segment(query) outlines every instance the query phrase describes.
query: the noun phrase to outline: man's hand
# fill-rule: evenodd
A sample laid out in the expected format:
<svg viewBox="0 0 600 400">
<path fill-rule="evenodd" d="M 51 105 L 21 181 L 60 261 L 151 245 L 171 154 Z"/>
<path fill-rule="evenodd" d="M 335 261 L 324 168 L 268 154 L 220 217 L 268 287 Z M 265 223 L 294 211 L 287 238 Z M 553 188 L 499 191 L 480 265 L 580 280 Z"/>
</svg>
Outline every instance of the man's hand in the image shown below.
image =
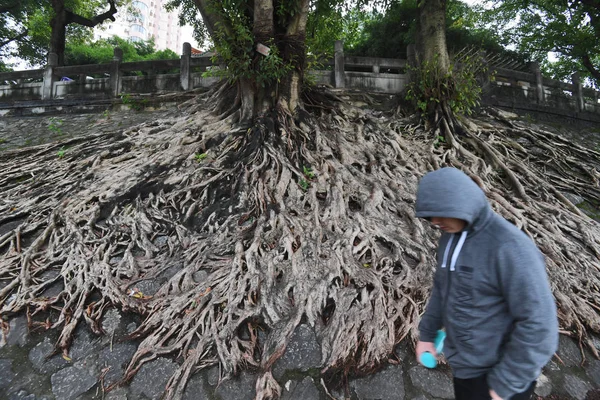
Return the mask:
<svg viewBox="0 0 600 400">
<path fill-rule="evenodd" d="M 421 362 L 420 361 L 421 357 L 421 354 L 425 352 L 429 352 L 433 354 L 433 356 L 437 358 L 437 353 L 433 342 L 425 342 L 419 341 L 417 344 L 416 349 L 416 353 L 417 361 Z"/>
<path fill-rule="evenodd" d="M 504 400 L 492 389 L 491 388 L 489 392 L 492 400 Z"/>
</svg>

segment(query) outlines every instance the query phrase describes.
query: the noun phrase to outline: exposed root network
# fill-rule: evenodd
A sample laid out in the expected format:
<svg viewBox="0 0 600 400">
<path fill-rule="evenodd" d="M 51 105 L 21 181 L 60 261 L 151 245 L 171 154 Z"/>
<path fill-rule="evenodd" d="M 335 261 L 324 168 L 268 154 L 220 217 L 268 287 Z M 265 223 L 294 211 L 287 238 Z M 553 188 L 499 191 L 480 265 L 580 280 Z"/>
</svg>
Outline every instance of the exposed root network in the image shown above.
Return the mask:
<svg viewBox="0 0 600 400">
<path fill-rule="evenodd" d="M 220 116 L 208 107 L 211 92 L 166 119 L 148 122 L 117 135 L 100 135 L 5 153 L 0 180 L 0 311 L 4 317 L 26 311 L 32 325 L 42 324 L 55 309 L 47 326 L 61 331 L 55 350 L 67 354 L 76 325 L 84 321 L 97 334 L 103 333 L 98 320 L 110 306 L 144 315 L 146 319 L 131 336 L 143 339 L 129 365 L 124 380 L 130 379 L 143 364 L 165 354 L 175 354 L 181 365 L 168 382 L 167 398 L 179 398 L 193 372 L 219 362 L 224 376 L 249 367 L 261 371 L 256 387 L 257 399 L 277 397 L 281 389 L 269 371 L 303 318 L 314 327 L 321 345 L 323 370 L 370 371 L 386 360 L 396 344 L 405 338 L 416 341 L 418 317 L 429 294 L 437 234 L 414 216 L 413 206 L 418 179 L 426 172 L 447 164 L 465 170 L 485 191 L 495 210 L 531 235 L 545 255 L 563 330 L 586 342 L 589 331 L 600 332 L 600 225 L 581 213 L 562 193 L 575 191 L 587 199 L 600 198 L 598 163 L 600 154 L 582 148 L 548 132 L 501 120 L 497 115 L 465 123 L 469 129 L 461 136 L 446 135 L 444 142 L 420 125 L 395 116 L 377 117 L 346 102 L 326 105 L 314 100 L 313 113 L 295 117 L 283 112 L 262 116 L 251 128 L 232 128 L 231 110 Z M 168 269 L 175 270 L 155 294 L 145 294 L 135 288 L 142 281 L 153 280 Z M 45 288 L 60 282 L 64 290 L 53 298 L 40 297 Z M 266 340 L 258 341 L 258 329 L 266 331 Z M 67 146 L 65 155 L 57 158 L 57 150 Z"/>
</svg>

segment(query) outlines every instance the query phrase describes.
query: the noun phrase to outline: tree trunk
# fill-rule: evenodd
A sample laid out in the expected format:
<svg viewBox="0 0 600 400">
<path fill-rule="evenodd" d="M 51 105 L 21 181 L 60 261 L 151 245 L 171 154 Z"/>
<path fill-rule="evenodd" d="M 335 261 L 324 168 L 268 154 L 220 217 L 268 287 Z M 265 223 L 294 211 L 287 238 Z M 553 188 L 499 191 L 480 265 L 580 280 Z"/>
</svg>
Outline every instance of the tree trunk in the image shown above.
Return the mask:
<svg viewBox="0 0 600 400">
<path fill-rule="evenodd" d="M 68 24 L 75 23 L 83 26 L 94 27 L 99 24 L 108 19 L 115 21 L 114 15 L 117 11 L 114 0 L 109 0 L 110 9 L 104 13 L 98 15 L 91 18 L 86 18 L 76 14 L 66 9 L 64 4 L 64 0 L 52 0 L 52 5 L 55 16 L 50 20 L 51 31 L 50 53 L 56 53 L 58 57 L 58 66 L 64 65 L 65 59 L 64 55 L 66 44 L 66 27 Z"/>
<path fill-rule="evenodd" d="M 419 5 L 419 12 L 416 49 L 417 64 L 422 70 L 420 79 L 425 79 L 431 87 L 426 88 L 425 96 L 421 101 L 427 102 L 425 113 L 430 127 L 435 127 L 436 135 L 440 135 L 452 142 L 453 129 L 462 134 L 464 129 L 454 116 L 454 112 L 449 104 L 450 96 L 453 96 L 455 85 L 453 78 L 450 73 L 450 62 L 446 44 L 446 25 L 445 21 L 446 13 L 446 0 L 423 0 Z"/>
<path fill-rule="evenodd" d="M 417 43 L 417 57 L 418 63 L 429 62 L 433 62 L 437 59 L 440 72 L 444 74 L 448 72 L 449 64 L 449 58 L 446 43 L 446 38 L 445 34 L 446 26 L 445 20 L 446 14 L 446 0 L 423 0 L 419 6 L 419 13 Z"/>
<path fill-rule="evenodd" d="M 66 17 L 67 15 L 64 8 L 64 0 L 53 0 L 52 3 L 53 10 L 55 14 L 50 23 L 52 31 L 51 30 L 50 53 L 56 53 L 58 57 L 58 65 L 60 66 L 64 65 L 64 57 L 66 37 Z"/>
<path fill-rule="evenodd" d="M 307 24 L 309 0 L 302 0 L 300 6 L 300 12 L 295 14 L 293 19 L 287 28 L 283 51 L 285 60 L 290 60 L 292 64 L 292 69 L 282 82 L 278 105 L 294 113 L 300 103 L 301 83 L 302 85 L 306 59 L 306 47 L 305 43 L 306 37 L 306 24 Z"/>
<path fill-rule="evenodd" d="M 239 122 L 248 123 L 257 116 L 266 112 L 274 107 L 278 107 L 293 114 L 300 104 L 300 95 L 305 65 L 305 49 L 306 27 L 308 16 L 309 0 L 301 0 L 291 6 L 286 15 L 280 15 L 275 12 L 276 0 L 254 0 L 252 11 L 251 29 L 253 36 L 252 62 L 249 73 L 261 74 L 259 62 L 268 56 L 258 51 L 258 46 L 275 47 L 283 62 L 289 69 L 284 76 L 270 82 L 258 84 L 257 80 L 250 78 L 241 78 L 237 82 L 239 108 Z M 214 11 L 221 4 L 212 0 L 193 0 L 202 16 L 208 32 L 216 43 L 223 37 L 234 37 L 234 24 L 240 21 L 233 22 L 227 18 L 227 13 Z"/>
</svg>

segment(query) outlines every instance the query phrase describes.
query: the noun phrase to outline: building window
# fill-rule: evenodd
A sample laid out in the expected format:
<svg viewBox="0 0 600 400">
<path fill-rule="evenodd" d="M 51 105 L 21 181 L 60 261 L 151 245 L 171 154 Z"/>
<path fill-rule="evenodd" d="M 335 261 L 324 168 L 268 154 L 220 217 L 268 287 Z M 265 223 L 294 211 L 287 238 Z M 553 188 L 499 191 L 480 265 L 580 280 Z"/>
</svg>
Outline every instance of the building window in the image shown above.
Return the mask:
<svg viewBox="0 0 600 400">
<path fill-rule="evenodd" d="M 143 41 L 143 39 L 139 37 L 135 36 L 130 36 L 129 39 L 130 42 L 139 42 Z"/>
<path fill-rule="evenodd" d="M 148 9 L 148 6 L 144 3 L 140 1 L 133 1 L 132 4 L 133 7 L 140 11 L 140 13 L 147 13 Z"/>
<path fill-rule="evenodd" d="M 131 25 L 131 30 L 134 32 L 138 32 L 144 34 L 145 34 L 146 31 L 144 27 L 140 25 L 136 24 L 132 24 L 134 25 Z"/>
</svg>

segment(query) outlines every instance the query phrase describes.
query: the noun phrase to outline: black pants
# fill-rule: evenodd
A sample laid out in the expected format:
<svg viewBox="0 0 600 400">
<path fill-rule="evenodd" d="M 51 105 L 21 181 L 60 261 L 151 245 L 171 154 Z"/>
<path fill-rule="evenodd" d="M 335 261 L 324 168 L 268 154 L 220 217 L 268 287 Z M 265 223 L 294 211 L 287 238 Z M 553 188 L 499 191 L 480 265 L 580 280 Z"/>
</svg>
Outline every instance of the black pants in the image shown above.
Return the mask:
<svg viewBox="0 0 600 400">
<path fill-rule="evenodd" d="M 454 378 L 454 384 L 455 400 L 490 400 L 489 390 L 490 390 L 487 384 L 486 374 L 478 377 L 470 379 L 464 379 Z M 509 399 L 502 399 L 505 400 L 527 400 L 531 399 L 533 393 L 537 382 L 534 380 L 527 390 L 521 393 L 514 395 Z"/>
</svg>

